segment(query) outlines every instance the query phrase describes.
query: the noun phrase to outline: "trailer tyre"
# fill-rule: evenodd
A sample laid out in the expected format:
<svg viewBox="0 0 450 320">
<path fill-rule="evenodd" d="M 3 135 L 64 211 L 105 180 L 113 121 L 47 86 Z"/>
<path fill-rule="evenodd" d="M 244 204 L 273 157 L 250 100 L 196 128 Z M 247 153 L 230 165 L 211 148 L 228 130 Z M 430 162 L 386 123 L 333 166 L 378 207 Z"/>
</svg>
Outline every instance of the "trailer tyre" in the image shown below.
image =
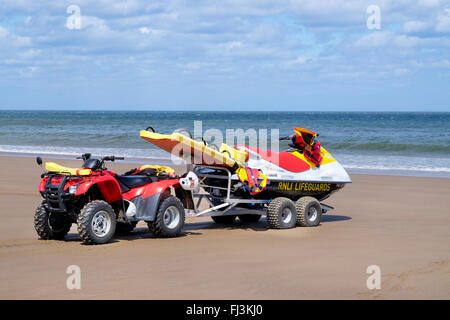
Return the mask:
<svg viewBox="0 0 450 320">
<path fill-rule="evenodd" d="M 69 231 L 71 227 L 71 222 L 66 219 L 62 214 L 49 214 L 46 203 L 43 201 L 39 207 L 36 210 L 34 217 L 34 226 L 37 233 L 41 239 L 49 240 L 51 239 L 62 240 L 66 236 Z"/>
<path fill-rule="evenodd" d="M 171 237 L 175 237 L 181 234 L 184 226 L 185 218 L 185 213 L 183 205 L 179 199 L 173 196 L 168 196 L 161 201 L 154 221 L 148 222 L 148 226 L 153 235 L 157 237 L 161 237 L 166 238 Z"/>
<path fill-rule="evenodd" d="M 238 215 L 239 220 L 244 223 L 248 223 L 255 222 L 259 221 L 261 217 L 261 215 L 253 214 L 247 214 L 243 215 Z"/>
<path fill-rule="evenodd" d="M 82 242 L 86 244 L 104 244 L 111 240 L 115 232 L 116 226 L 116 215 L 112 207 L 107 202 L 100 200 L 96 200 L 88 203 L 84 206 L 79 215 L 77 220 L 78 230 Z"/>
<path fill-rule="evenodd" d="M 322 209 L 319 201 L 313 197 L 308 196 L 299 198 L 296 203 L 297 219 L 297 225 L 305 227 L 311 227 L 319 225 L 321 221 L 322 215 Z"/>
<path fill-rule="evenodd" d="M 269 229 L 286 229 L 295 227 L 296 223 L 296 210 L 295 205 L 293 201 L 287 198 L 279 197 L 271 201 L 268 207 L 266 216 Z"/>
<path fill-rule="evenodd" d="M 226 215 L 224 216 L 211 216 L 212 219 L 215 223 L 220 224 L 231 224 L 235 221 L 236 217 L 236 215 Z"/>
</svg>

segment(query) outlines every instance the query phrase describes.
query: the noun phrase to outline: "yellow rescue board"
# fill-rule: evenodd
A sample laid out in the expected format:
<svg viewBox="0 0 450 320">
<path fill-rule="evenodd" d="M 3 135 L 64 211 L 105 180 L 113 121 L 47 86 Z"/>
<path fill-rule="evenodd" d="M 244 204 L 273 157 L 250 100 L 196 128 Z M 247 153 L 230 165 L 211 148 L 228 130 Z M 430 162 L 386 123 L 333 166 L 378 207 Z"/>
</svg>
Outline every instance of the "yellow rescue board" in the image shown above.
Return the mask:
<svg viewBox="0 0 450 320">
<path fill-rule="evenodd" d="M 196 141 L 179 133 L 173 133 L 169 135 L 151 132 L 144 130 L 140 130 L 140 137 L 162 149 L 180 158 L 184 159 L 189 163 L 209 165 L 224 165 L 232 168 L 237 162 L 226 152 L 222 153 L 209 147 L 202 142 Z"/>
<path fill-rule="evenodd" d="M 156 170 L 159 174 L 159 172 L 164 172 L 168 174 L 169 175 L 173 175 L 175 174 L 175 170 L 172 168 L 168 166 L 154 165 L 141 165 L 143 166 L 139 167 L 139 170 L 152 169 Z"/>
</svg>

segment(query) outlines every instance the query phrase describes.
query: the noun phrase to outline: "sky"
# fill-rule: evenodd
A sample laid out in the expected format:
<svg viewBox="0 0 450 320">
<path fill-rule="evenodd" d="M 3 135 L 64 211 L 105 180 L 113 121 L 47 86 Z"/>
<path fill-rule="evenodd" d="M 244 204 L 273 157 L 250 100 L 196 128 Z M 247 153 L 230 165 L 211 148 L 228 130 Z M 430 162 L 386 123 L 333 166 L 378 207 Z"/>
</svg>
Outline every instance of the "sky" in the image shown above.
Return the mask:
<svg viewBox="0 0 450 320">
<path fill-rule="evenodd" d="M 284 0 L 158 1 L 76 0 L 64 1 L 0 0 L 0 109 L 174 110 L 355 111 L 450 111 L 450 0 L 359 0 Z M 375 12 L 367 8 L 371 6 L 378 6 L 380 19 L 373 20 Z"/>
</svg>

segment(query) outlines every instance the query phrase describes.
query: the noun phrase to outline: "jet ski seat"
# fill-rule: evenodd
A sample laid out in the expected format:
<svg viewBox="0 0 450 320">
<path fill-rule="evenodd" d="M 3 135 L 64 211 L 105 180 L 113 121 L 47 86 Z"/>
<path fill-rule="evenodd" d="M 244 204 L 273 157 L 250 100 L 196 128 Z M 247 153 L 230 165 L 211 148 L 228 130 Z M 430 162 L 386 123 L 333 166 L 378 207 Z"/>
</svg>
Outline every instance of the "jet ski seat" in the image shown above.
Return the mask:
<svg viewBox="0 0 450 320">
<path fill-rule="evenodd" d="M 266 150 L 257 148 L 249 147 L 245 147 L 261 156 L 265 160 L 270 162 L 288 171 L 294 172 L 296 173 L 305 171 L 310 169 L 310 165 L 298 157 L 287 151 L 277 152 L 270 150 Z"/>
</svg>

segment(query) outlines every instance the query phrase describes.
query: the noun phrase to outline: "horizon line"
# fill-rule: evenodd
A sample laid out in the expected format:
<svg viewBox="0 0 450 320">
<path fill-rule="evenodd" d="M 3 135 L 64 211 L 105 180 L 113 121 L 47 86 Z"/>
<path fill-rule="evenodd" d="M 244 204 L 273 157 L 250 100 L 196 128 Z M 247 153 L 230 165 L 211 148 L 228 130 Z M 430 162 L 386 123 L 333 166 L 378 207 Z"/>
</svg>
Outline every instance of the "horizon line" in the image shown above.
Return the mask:
<svg viewBox="0 0 450 320">
<path fill-rule="evenodd" d="M 0 111 L 49 111 L 58 112 L 81 111 L 88 111 L 97 112 L 101 111 L 110 112 L 132 112 L 136 111 L 143 112 L 205 112 L 218 113 L 241 112 L 254 112 L 253 108 L 259 108 L 257 107 L 246 107 L 251 110 L 242 110 L 243 107 L 228 107 L 233 110 L 217 110 L 193 109 L 171 109 L 167 110 L 159 109 L 130 109 L 126 110 L 120 109 L 107 109 L 93 108 L 67 109 L 61 108 L 57 109 L 47 108 L 28 108 L 8 109 L 4 109 L 0 107 Z M 401 110 L 356 110 L 352 109 L 334 110 L 313 110 L 309 109 L 303 110 L 291 110 L 287 109 L 271 110 L 259 110 L 256 112 L 281 112 L 285 113 L 290 112 L 318 112 L 316 113 L 325 112 L 382 112 L 394 113 L 411 112 L 419 112 L 442 113 L 450 113 L 450 106 L 448 111 L 442 110 L 417 110 L 413 109 Z M 222 108 L 228 108 L 226 107 L 219 107 Z M 240 109 L 238 110 L 234 110 L 235 109 Z"/>
</svg>

